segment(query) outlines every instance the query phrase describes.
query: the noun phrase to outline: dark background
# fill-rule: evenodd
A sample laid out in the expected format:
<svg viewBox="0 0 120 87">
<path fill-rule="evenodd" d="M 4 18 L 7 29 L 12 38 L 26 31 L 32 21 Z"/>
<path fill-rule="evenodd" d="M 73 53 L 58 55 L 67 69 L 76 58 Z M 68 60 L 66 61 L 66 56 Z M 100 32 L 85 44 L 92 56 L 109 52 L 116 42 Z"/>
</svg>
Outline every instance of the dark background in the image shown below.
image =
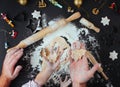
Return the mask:
<svg viewBox="0 0 120 87">
<path fill-rule="evenodd" d="M 119 53 L 120 53 L 120 47 L 119 49 L 120 43 L 120 14 L 114 10 L 111 10 L 109 7 L 110 3 L 115 1 L 118 2 L 115 0 L 96 0 L 96 3 L 95 0 L 83 0 L 83 3 L 81 8 L 79 9 L 76 8 L 73 3 L 73 0 L 66 0 L 66 2 L 70 4 L 75 10 L 76 11 L 80 11 L 82 15 L 83 16 L 87 19 L 94 23 L 96 25 L 101 29 L 100 33 L 95 33 L 94 31 L 90 31 L 97 39 L 99 43 L 101 48 L 98 51 L 99 54 L 101 59 L 101 62 L 103 66 L 105 72 L 108 76 L 110 81 L 113 86 L 114 87 L 120 87 L 120 82 L 119 84 L 120 78 L 120 73 L 119 69 L 120 65 L 120 58 L 119 60 L 120 55 L 118 54 L 118 58 L 119 59 L 117 59 L 113 61 L 109 57 L 109 52 L 111 52 L 114 50 L 118 51 L 116 52 Z M 28 0 L 28 4 L 25 6 L 20 5 L 17 1 L 18 0 L 0 0 L 0 13 L 3 12 L 7 14 L 8 18 L 9 18 L 14 21 L 12 22 L 16 25 L 14 26 L 16 27 L 12 28 L 2 19 L 0 19 L 0 69 L 1 69 L 5 54 L 6 54 L 6 51 L 4 47 L 4 42 L 7 40 L 9 47 L 11 47 L 17 44 L 23 39 L 32 34 L 32 33 L 31 29 L 26 28 L 26 27 L 28 24 L 29 19 L 32 18 L 31 13 L 32 12 L 35 10 L 39 10 L 43 13 L 45 13 L 50 16 L 49 17 L 48 21 L 54 18 L 56 18 L 62 15 L 62 16 L 67 17 L 73 13 L 67 13 L 67 5 L 62 2 L 64 0 L 58 0 L 63 6 L 63 8 L 61 9 L 57 7 L 54 6 L 46 0 L 47 6 L 46 8 L 38 8 L 37 3 L 38 0 Z M 22 70 L 18 78 L 14 80 L 11 86 L 12 87 L 20 87 L 21 85 L 22 84 L 28 81 L 28 79 L 25 75 L 29 72 L 24 70 Z M 109 83 L 109 81 L 107 81 L 107 82 L 103 80 L 104 81 L 97 82 L 93 81 L 93 83 L 89 84 L 89 87 L 113 87 L 105 85 Z M 103 3 L 101 2 L 106 2 L 106 3 L 102 9 L 101 9 L 99 14 L 97 15 L 93 15 L 91 11 L 94 7 L 98 7 Z M 108 26 L 104 26 L 100 23 L 101 19 L 101 17 L 104 17 L 107 16 L 110 18 L 110 25 Z M 16 30 L 18 33 L 18 35 L 16 39 L 11 38 L 9 34 L 6 34 L 5 36 L 4 30 L 9 32 L 10 31 L 13 29 Z M 21 62 L 21 64 L 25 65 L 27 63 L 25 62 Z M 78 19 L 74 22 L 78 23 Z M 99 79 L 97 78 L 96 78 L 94 79 Z"/>
</svg>

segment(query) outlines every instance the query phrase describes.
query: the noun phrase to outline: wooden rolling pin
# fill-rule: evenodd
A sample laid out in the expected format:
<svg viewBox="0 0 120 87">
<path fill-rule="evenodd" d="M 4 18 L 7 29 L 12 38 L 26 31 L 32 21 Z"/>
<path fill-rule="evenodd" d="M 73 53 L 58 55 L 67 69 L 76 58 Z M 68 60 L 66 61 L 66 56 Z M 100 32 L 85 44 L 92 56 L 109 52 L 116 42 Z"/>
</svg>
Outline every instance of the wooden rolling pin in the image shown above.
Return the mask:
<svg viewBox="0 0 120 87">
<path fill-rule="evenodd" d="M 87 52 L 85 53 L 88 57 L 88 58 L 93 65 L 97 64 L 98 62 L 97 61 L 89 51 L 85 51 Z M 98 70 L 99 73 L 101 73 L 101 75 L 106 79 L 104 80 L 108 80 L 108 78 L 104 72 L 103 73 L 103 68 L 100 66 Z"/>
<path fill-rule="evenodd" d="M 55 31 L 61 27 L 65 26 L 66 24 L 74 20 L 79 18 L 81 15 L 79 12 L 77 12 L 75 13 L 66 19 L 61 19 L 54 23 L 54 24 L 47 27 L 36 33 L 21 41 L 19 41 L 21 42 L 17 45 L 13 47 L 21 48 L 25 48 L 30 45 L 38 41 L 47 35 L 47 34 Z M 8 52 L 10 49 L 12 48 L 8 49 Z"/>
</svg>

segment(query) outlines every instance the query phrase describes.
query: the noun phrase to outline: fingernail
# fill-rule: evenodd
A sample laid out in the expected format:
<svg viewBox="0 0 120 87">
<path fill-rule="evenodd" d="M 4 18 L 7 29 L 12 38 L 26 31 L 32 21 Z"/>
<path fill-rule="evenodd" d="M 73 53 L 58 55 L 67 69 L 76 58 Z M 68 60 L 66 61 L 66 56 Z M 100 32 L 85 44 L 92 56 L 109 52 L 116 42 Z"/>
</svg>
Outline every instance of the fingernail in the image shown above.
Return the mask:
<svg viewBox="0 0 120 87">
<path fill-rule="evenodd" d="M 101 67 L 101 64 L 99 62 L 99 67 Z"/>
<path fill-rule="evenodd" d="M 19 64 L 17 69 L 20 69 L 20 71 L 23 67 L 20 65 Z"/>
</svg>

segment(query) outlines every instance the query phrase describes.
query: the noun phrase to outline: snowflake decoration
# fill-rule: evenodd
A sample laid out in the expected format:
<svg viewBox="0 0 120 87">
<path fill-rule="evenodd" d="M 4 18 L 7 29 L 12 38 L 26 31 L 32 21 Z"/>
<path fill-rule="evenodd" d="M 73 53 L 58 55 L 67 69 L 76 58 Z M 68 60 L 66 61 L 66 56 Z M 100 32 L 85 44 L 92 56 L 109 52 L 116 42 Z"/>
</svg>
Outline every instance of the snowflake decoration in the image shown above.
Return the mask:
<svg viewBox="0 0 120 87">
<path fill-rule="evenodd" d="M 118 54 L 115 50 L 112 52 L 110 52 L 110 54 L 109 59 L 110 57 L 113 61 L 114 60 L 118 58 Z"/>
<path fill-rule="evenodd" d="M 33 18 L 39 19 L 40 16 L 41 18 L 40 11 L 34 10 L 34 12 L 32 14 Z"/>
<path fill-rule="evenodd" d="M 109 20 L 107 16 L 100 18 L 102 19 L 101 22 L 103 25 L 104 26 L 109 25 L 110 19 Z"/>
</svg>

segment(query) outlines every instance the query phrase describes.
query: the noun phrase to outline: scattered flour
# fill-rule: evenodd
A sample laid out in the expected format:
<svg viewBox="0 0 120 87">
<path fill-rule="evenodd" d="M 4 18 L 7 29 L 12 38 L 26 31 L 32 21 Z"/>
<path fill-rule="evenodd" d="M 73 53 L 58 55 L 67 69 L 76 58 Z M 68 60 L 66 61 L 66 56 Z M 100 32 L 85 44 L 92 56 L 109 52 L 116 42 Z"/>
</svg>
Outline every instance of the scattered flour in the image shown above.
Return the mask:
<svg viewBox="0 0 120 87">
<path fill-rule="evenodd" d="M 68 43 L 71 44 L 77 40 L 79 40 L 84 43 L 87 44 L 88 41 L 90 45 L 91 44 L 93 49 L 96 49 L 94 48 L 99 47 L 99 45 L 97 41 L 94 36 L 91 36 L 88 29 L 86 28 L 81 28 L 75 27 L 77 26 L 71 23 L 68 24 L 64 27 L 63 27 L 52 33 L 51 33 L 44 37 L 42 41 L 43 41 L 42 43 L 37 45 L 37 47 L 33 48 L 35 50 L 30 53 L 31 54 L 30 57 L 30 63 L 33 69 L 35 69 L 37 66 L 38 71 L 41 71 L 42 70 L 41 66 L 42 68 L 42 65 L 40 61 L 42 61 L 42 57 L 40 55 L 41 49 L 47 47 L 45 46 L 49 46 L 49 42 L 50 44 L 52 40 L 59 36 L 65 37 Z M 69 67 L 69 62 L 63 65 L 61 63 L 61 68 L 50 77 L 50 79 L 52 79 L 56 85 L 59 81 L 58 76 L 59 76 L 64 73 L 65 74 L 69 75 L 69 70 L 68 65 Z M 61 58 L 62 61 L 65 58 L 66 54 L 66 52 L 64 52 Z M 48 25 L 50 25 L 56 21 L 52 21 L 48 23 L 50 24 Z"/>
<path fill-rule="evenodd" d="M 41 46 L 36 47 L 34 52 L 31 54 L 34 56 L 31 56 L 31 64 L 33 68 L 37 66 L 38 64 L 39 66 L 40 72 L 41 70 L 41 66 L 39 62 L 40 59 L 42 62 L 42 59 L 40 55 L 40 52 L 42 48 L 44 48 L 50 44 L 48 43 L 52 43 L 50 42 L 55 38 L 59 36 L 62 36 L 67 38 L 67 40 L 70 44 L 77 40 L 79 40 L 79 36 L 78 38 L 79 35 L 78 30 L 76 26 L 70 23 L 68 25 L 52 33 L 47 35 L 47 36 L 43 38 L 43 43 L 39 45 Z"/>
<path fill-rule="evenodd" d="M 43 38 L 43 43 L 39 44 L 35 49 L 36 50 L 32 52 L 32 54 L 30 62 L 32 66 L 32 68 L 34 68 L 38 66 L 39 71 L 40 71 L 42 70 L 41 65 L 39 61 L 42 61 L 42 57 L 40 56 L 40 52 L 42 48 L 44 48 L 50 44 L 52 40 L 59 36 L 62 36 L 66 38 L 67 39 L 67 43 L 68 42 L 71 44 L 77 40 L 80 40 L 81 37 L 82 39 L 81 41 L 85 43 L 89 41 L 91 45 L 92 44 L 93 44 L 93 48 L 98 47 L 96 46 L 100 46 L 99 45 L 96 40 L 95 37 L 88 35 L 90 34 L 88 29 L 84 28 L 80 28 L 80 29 L 75 26 L 74 24 L 70 23 L 65 26 L 66 27 L 61 28 L 54 32 L 49 34 Z M 59 81 L 58 82 L 59 78 L 58 80 L 59 77 L 57 77 L 63 73 L 66 73 L 67 75 L 69 74 L 69 70 L 68 65 L 69 67 L 69 62 L 63 65 L 61 65 L 61 67 L 57 72 L 52 75 L 50 79 L 52 79 L 56 85 Z M 87 36 L 87 35 L 89 36 L 88 39 L 84 40 L 84 39 L 81 34 L 82 33 L 84 32 L 84 35 Z M 63 57 L 62 55 L 61 60 L 64 58 L 65 58 L 66 52 L 64 52 Z M 53 22 L 48 24 L 51 24 L 55 22 L 53 21 L 51 21 Z M 93 41 L 96 41 L 94 44 Z"/>
</svg>

